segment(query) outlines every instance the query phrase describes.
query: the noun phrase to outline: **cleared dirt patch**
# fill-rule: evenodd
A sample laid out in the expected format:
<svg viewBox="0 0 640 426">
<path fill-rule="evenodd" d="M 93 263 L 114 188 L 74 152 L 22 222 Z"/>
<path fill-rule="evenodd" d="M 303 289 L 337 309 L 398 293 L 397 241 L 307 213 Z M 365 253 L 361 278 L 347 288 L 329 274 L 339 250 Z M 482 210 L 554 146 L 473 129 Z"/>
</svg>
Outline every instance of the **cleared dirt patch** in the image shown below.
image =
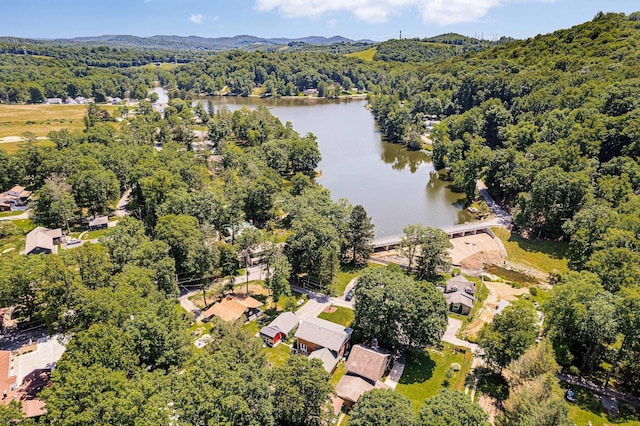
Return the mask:
<svg viewBox="0 0 640 426">
<path fill-rule="evenodd" d="M 501 300 L 513 301 L 517 300 L 518 296 L 529 293 L 528 288 L 514 288 L 507 284 L 496 282 L 484 282 L 489 292 L 487 297 L 469 325 L 463 330 L 463 335 L 473 339 L 477 338 L 478 333 L 484 324 L 492 322 L 495 315 L 496 308 Z"/>
<path fill-rule="evenodd" d="M 333 306 L 327 306 L 323 311 L 323 312 L 328 313 L 333 313 L 337 311 L 337 308 Z"/>
<path fill-rule="evenodd" d="M 502 263 L 502 257 L 500 251 L 500 247 L 496 241 L 489 235 L 485 233 L 479 233 L 479 234 L 456 238 L 450 240 L 453 246 L 450 252 L 453 264 L 459 265 L 466 269 L 480 269 L 486 263 Z"/>
</svg>

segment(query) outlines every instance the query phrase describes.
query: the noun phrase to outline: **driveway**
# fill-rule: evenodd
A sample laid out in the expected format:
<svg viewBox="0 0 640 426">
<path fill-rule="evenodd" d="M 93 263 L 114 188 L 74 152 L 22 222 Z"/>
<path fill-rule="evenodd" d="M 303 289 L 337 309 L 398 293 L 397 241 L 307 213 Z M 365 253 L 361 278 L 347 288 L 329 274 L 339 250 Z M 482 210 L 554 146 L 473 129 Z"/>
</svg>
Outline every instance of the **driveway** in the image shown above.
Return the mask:
<svg viewBox="0 0 640 426">
<path fill-rule="evenodd" d="M 457 319 L 452 318 L 448 318 L 448 326 L 442 338 L 443 341 L 458 346 L 469 348 L 473 354 L 477 354 L 479 349 L 478 345 L 458 338 L 456 335 L 462 325 L 462 321 Z"/>
</svg>

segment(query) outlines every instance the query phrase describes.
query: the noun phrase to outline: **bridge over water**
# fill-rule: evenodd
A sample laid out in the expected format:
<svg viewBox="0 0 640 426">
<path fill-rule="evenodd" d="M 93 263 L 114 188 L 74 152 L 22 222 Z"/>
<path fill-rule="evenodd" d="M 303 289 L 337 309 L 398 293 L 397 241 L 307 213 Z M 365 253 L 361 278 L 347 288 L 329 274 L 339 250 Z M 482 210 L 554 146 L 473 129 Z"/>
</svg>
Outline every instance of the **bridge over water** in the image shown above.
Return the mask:
<svg viewBox="0 0 640 426">
<path fill-rule="evenodd" d="M 491 229 L 493 227 L 500 227 L 505 225 L 505 220 L 502 218 L 495 218 L 484 221 L 461 224 L 440 228 L 448 234 L 449 238 L 457 238 L 480 233 L 488 233 L 492 238 L 495 237 Z M 403 234 L 399 235 L 395 235 L 378 238 L 373 241 L 374 252 L 387 251 L 396 247 L 404 236 Z"/>
</svg>

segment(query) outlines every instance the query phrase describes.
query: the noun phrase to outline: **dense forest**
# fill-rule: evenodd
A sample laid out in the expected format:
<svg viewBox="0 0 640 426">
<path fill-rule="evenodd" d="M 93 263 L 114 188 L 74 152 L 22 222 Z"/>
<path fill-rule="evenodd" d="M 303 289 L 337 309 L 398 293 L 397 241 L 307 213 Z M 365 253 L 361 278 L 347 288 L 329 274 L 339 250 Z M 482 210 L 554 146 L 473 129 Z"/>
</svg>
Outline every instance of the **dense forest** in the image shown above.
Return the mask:
<svg viewBox="0 0 640 426">
<path fill-rule="evenodd" d="M 47 97 L 86 96 L 99 102 L 109 96 L 143 98 L 156 81 L 173 93 L 162 115 L 146 100 L 116 119 L 94 104 L 89 106 L 83 132 L 55 131 L 48 136 L 56 147 L 42 147 L 32 138 L 13 156 L 0 149 L 0 191 L 19 183 L 36 191 L 35 221 L 40 225 L 67 228 L 83 223 L 88 215 L 108 212 L 124 190 L 131 189 L 130 216 L 105 233 L 98 245 L 89 245 L 55 256 L 3 256 L 0 261 L 0 302 L 20 306 L 23 320 L 46 324 L 49 330 L 75 334 L 43 395 L 47 402 L 47 421 L 57 424 L 160 424 L 172 418 L 178 424 L 310 424 L 324 420 L 326 396 L 331 390 L 320 364 L 295 357 L 272 369 L 255 341 L 237 327 L 214 322 L 211 333 L 217 342 L 196 352 L 187 337 L 191 318 L 175 309 L 176 281 L 235 276 L 242 257 L 259 245 L 267 249 L 268 286 L 275 299 L 289 297 L 288 278 L 306 276 L 324 288 L 336 278 L 340 262 L 365 263 L 370 251 L 362 234 L 371 234 L 370 221 L 362 207 L 332 201 L 329 193 L 313 180 L 321 155 L 314 135 L 299 135 L 262 108 L 232 112 L 190 105 L 189 96 L 224 92 L 237 95 L 292 96 L 313 88 L 320 97 L 364 92 L 386 138 L 415 150 L 428 130 L 424 121 L 435 116 L 442 120 L 430 132 L 433 160 L 443 177 L 471 203 L 477 198 L 476 181 L 482 178 L 492 195 L 512 213 L 515 228 L 523 237 L 567 242 L 570 272 L 549 276 L 550 290 L 541 305 L 546 337 L 536 346 L 536 313 L 531 302 L 515 303 L 479 334 L 489 367 L 501 373 L 510 385 L 500 424 L 568 424 L 555 377 L 558 371 L 592 379 L 633 395 L 640 395 L 640 194 L 640 13 L 597 15 L 591 22 L 526 40 L 479 44 L 447 35 L 431 40 L 398 40 L 377 45 L 373 61 L 327 53 L 233 51 L 201 56 L 190 62 L 169 67 L 136 67 L 134 62 L 155 59 L 155 53 L 112 48 L 60 47 L 48 57 L 0 46 L 0 102 L 38 103 Z M 365 272 L 356 293 L 355 327 L 367 338 L 379 337 L 396 350 L 422 349 L 438 341 L 447 324 L 445 304 L 434 286 L 450 263 L 429 269 L 424 255 L 411 278 L 395 267 Z M 353 412 L 352 424 L 370 424 L 380 406 L 391 407 L 406 424 L 427 424 L 457 396 L 443 392 L 423 405 L 416 417 L 407 401 L 393 393 L 371 392 Z M 421 243 L 446 249 L 446 238 L 415 227 Z M 198 146 L 192 131 L 196 122 L 205 127 L 214 155 Z M 470 424 L 482 424 L 486 417 L 473 404 L 465 409 Z M 390 328 L 405 320 L 422 332 L 415 336 Z M 19 233 L 18 228 L 2 224 L 1 236 Z M 532 394 L 541 403 L 538 412 L 527 405 Z M 257 227 L 235 237 L 247 221 Z M 427 314 L 412 304 L 416 299 L 429 308 Z"/>
<path fill-rule="evenodd" d="M 608 363 L 607 380 L 613 374 L 626 389 L 638 394 L 640 374 L 634 361 L 640 354 L 637 318 L 639 296 L 640 252 L 637 246 L 638 234 L 640 171 L 638 161 L 638 100 L 640 96 L 640 13 L 620 14 L 599 14 L 591 22 L 524 41 L 516 41 L 476 54 L 465 54 L 443 62 L 394 70 L 405 78 L 389 79 L 392 94 L 371 98 L 372 108 L 389 138 L 401 142 L 412 132 L 422 133 L 422 117 L 433 114 L 445 118 L 432 132 L 434 161 L 457 189 L 466 193 L 469 202 L 476 196 L 476 179 L 484 179 L 491 193 L 513 212 L 515 223 L 526 236 L 569 240 L 569 265 L 576 271 L 560 278 L 546 307 L 547 317 L 546 326 L 561 364 L 583 374 L 600 370 L 603 362 Z"/>
</svg>

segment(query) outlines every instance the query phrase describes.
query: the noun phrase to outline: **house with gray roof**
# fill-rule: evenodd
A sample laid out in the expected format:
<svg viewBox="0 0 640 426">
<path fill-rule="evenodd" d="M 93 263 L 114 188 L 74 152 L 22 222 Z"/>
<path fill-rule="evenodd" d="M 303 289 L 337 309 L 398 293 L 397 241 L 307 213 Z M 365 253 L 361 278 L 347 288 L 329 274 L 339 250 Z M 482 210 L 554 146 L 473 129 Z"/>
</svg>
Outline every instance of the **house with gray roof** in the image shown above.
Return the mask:
<svg viewBox="0 0 640 426">
<path fill-rule="evenodd" d="M 291 312 L 283 312 L 268 325 L 264 327 L 260 330 L 260 336 L 267 346 L 273 347 L 283 340 L 294 330 L 299 326 L 299 319 L 295 313 Z"/>
<path fill-rule="evenodd" d="M 50 229 L 42 227 L 37 227 L 27 234 L 26 238 L 24 254 L 28 255 L 31 254 L 41 254 L 39 253 L 49 254 L 57 252 L 57 245 L 59 245 L 62 237 L 62 231 L 60 228 L 54 229 Z"/>
<path fill-rule="evenodd" d="M 446 287 L 444 291 L 445 298 L 449 307 L 450 311 L 464 315 L 468 315 L 473 307 L 475 299 L 476 288 L 474 282 L 470 281 L 461 275 L 458 275 L 446 281 Z"/>
<path fill-rule="evenodd" d="M 352 329 L 335 323 L 318 318 L 312 317 L 301 322 L 295 334 L 296 341 L 294 347 L 298 352 L 307 355 L 319 349 L 326 348 L 336 353 L 338 357 L 343 355 L 349 343 L 350 338 L 353 331 Z"/>
<path fill-rule="evenodd" d="M 89 221 L 89 226 L 88 224 L 89 231 L 93 231 L 103 229 L 107 229 L 108 227 L 108 217 L 106 216 L 96 216 Z"/>
</svg>

